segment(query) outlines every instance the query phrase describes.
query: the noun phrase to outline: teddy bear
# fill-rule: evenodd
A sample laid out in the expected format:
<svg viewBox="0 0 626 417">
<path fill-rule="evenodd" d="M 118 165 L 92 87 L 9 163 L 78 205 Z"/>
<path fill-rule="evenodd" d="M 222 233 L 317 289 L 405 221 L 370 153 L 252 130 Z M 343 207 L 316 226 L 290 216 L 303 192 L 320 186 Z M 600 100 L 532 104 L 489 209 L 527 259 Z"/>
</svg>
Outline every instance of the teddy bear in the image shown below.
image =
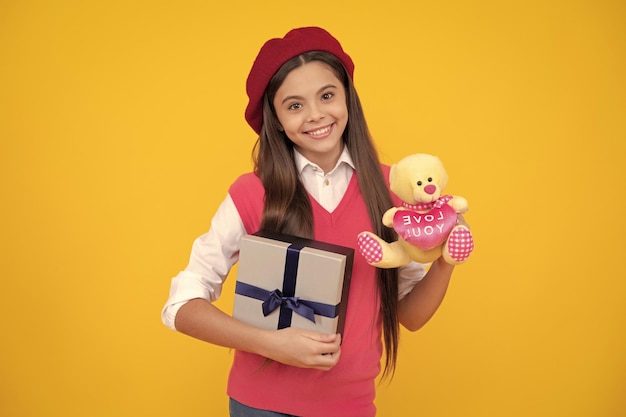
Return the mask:
<svg viewBox="0 0 626 417">
<path fill-rule="evenodd" d="M 442 256 L 447 263 L 455 265 L 465 262 L 474 248 L 473 236 L 461 215 L 468 211 L 468 201 L 461 196 L 441 195 L 447 184 L 448 176 L 440 159 L 433 155 L 420 153 L 407 156 L 391 166 L 389 178 L 391 191 L 402 200 L 402 207 L 392 207 L 383 214 L 382 221 L 384 225 L 395 229 L 399 238 L 390 244 L 371 232 L 361 232 L 358 236 L 359 250 L 369 264 L 381 268 L 392 268 L 407 265 L 411 260 L 423 263 L 430 263 Z"/>
</svg>

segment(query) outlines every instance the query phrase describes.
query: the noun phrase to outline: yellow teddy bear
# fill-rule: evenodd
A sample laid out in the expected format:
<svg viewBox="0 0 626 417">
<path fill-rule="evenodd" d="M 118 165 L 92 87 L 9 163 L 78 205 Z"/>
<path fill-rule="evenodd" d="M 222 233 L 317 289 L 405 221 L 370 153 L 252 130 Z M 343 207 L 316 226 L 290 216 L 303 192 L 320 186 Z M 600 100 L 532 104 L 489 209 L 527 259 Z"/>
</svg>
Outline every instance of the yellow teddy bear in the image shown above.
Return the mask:
<svg viewBox="0 0 626 417">
<path fill-rule="evenodd" d="M 435 156 L 427 154 L 413 154 L 404 158 L 392 166 L 390 172 L 390 190 L 403 201 L 402 207 L 393 207 L 383 214 L 382 222 L 385 226 L 394 228 L 398 235 L 398 241 L 389 243 L 370 232 L 361 232 L 358 236 L 358 243 L 360 251 L 370 265 L 383 268 L 393 268 L 408 264 L 411 260 L 423 263 L 431 263 L 442 255 L 446 262 L 455 265 L 465 262 L 473 250 L 474 246 L 473 238 L 469 228 L 458 214 L 464 214 L 468 209 L 467 199 L 459 196 L 441 195 L 447 184 L 448 176 L 441 161 Z"/>
</svg>

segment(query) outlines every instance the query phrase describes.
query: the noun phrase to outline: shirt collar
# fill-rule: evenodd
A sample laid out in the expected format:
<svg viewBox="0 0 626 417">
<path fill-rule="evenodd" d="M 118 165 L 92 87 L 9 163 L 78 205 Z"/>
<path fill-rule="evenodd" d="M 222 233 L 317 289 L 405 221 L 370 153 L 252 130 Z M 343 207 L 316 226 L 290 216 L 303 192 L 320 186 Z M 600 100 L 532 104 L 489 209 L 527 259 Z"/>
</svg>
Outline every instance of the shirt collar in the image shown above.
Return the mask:
<svg viewBox="0 0 626 417">
<path fill-rule="evenodd" d="M 294 158 L 298 172 L 301 174 L 304 169 L 308 166 L 320 169 L 318 165 L 314 163 L 309 160 L 294 148 Z M 325 174 L 330 174 L 335 171 L 337 167 L 343 163 L 347 164 L 349 166 L 353 169 L 355 169 L 354 163 L 346 146 L 344 146 L 341 154 L 335 166 L 331 171 Z"/>
</svg>

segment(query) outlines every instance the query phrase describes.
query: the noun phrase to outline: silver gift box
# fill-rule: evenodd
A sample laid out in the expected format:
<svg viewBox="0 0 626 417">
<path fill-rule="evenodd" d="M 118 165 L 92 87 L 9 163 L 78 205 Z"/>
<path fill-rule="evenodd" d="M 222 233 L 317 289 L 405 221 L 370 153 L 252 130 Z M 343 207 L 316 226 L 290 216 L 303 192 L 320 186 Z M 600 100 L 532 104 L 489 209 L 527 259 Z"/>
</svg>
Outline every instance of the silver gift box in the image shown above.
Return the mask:
<svg viewBox="0 0 626 417">
<path fill-rule="evenodd" d="M 278 329 L 288 327 L 296 327 L 324 333 L 342 333 L 344 324 L 354 255 L 354 250 L 350 248 L 288 235 L 261 231 L 254 234 L 244 236 L 241 241 L 233 316 L 238 319 L 253 326 L 265 329 Z"/>
</svg>

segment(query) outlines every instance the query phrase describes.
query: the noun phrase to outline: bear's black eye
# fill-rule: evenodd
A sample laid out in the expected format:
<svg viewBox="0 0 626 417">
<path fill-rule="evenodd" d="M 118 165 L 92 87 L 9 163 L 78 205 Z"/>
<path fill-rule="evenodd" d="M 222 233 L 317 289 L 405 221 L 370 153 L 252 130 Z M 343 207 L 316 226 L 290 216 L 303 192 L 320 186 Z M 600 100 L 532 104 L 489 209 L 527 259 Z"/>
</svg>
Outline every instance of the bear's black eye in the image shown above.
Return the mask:
<svg viewBox="0 0 626 417">
<path fill-rule="evenodd" d="M 432 177 L 429 177 L 428 180 L 428 182 L 432 182 L 433 181 Z"/>
<path fill-rule="evenodd" d="M 422 181 L 417 181 L 417 185 L 420 186 L 422 185 Z"/>
</svg>

